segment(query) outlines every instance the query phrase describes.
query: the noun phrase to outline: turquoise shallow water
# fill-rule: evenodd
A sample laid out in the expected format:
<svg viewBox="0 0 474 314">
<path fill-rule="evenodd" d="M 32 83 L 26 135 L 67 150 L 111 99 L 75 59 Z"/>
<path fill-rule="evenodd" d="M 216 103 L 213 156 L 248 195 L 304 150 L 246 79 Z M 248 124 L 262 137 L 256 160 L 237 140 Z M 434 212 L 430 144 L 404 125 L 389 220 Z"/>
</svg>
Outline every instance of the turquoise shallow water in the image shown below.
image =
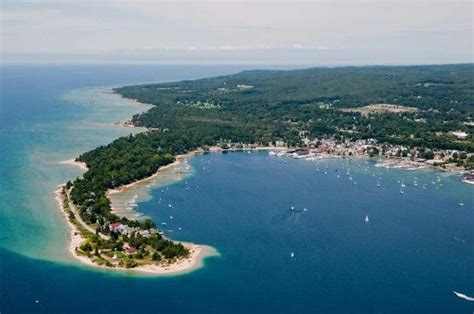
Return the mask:
<svg viewBox="0 0 474 314">
<path fill-rule="evenodd" d="M 209 258 L 202 269 L 183 276 L 156 278 L 93 270 L 75 263 L 64 249 L 67 242 L 66 228 L 51 194 L 56 185 L 80 174 L 79 170 L 57 163 L 131 131 L 112 124 L 145 108 L 104 93 L 111 86 L 138 82 L 203 76 L 236 71 L 236 68 L 136 67 L 2 67 L 0 159 L 0 313 L 49 313 L 216 312 L 373 313 L 468 313 L 474 311 L 474 303 L 455 297 L 453 290 L 474 296 L 474 204 L 472 187 L 459 182 L 459 176 L 427 170 L 414 172 L 374 167 L 374 161 L 356 160 L 333 160 L 313 162 L 283 158 L 270 158 L 267 153 L 237 153 L 204 155 L 190 159 L 191 173 L 175 183 L 151 187 L 151 195 L 138 198 L 140 211 L 159 222 L 167 222 L 167 235 L 176 239 L 212 245 L 218 249 L 222 256 Z M 404 195 L 399 194 L 399 182 L 402 178 L 407 186 Z M 382 188 L 375 187 L 380 176 Z M 366 215 L 370 217 L 370 223 L 363 222 Z"/>
<path fill-rule="evenodd" d="M 70 258 L 63 249 L 67 241 L 65 225 L 61 217 L 56 210 L 57 206 L 51 195 L 57 185 L 82 174 L 80 170 L 58 163 L 76 156 L 99 145 L 107 143 L 118 137 L 131 133 L 132 129 L 122 128 L 113 123 L 130 118 L 133 114 L 146 110 L 148 106 L 139 104 L 109 93 L 112 87 L 141 82 L 184 79 L 232 72 L 238 70 L 232 67 L 223 68 L 211 67 L 185 67 L 101 66 L 97 67 L 81 66 L 14 66 L 2 67 L 0 75 L 1 83 L 0 132 L 1 154 L 0 159 L 0 219 L 2 227 L 0 231 L 0 246 L 24 255 L 37 258 L 55 260 L 66 260 Z"/>
</svg>

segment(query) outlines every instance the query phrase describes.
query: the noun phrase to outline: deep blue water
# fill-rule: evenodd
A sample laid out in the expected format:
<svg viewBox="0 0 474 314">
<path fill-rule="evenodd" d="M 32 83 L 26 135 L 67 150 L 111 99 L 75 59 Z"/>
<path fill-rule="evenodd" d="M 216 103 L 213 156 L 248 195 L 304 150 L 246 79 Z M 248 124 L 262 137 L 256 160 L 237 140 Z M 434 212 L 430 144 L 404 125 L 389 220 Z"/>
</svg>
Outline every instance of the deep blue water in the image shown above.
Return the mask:
<svg viewBox="0 0 474 314">
<path fill-rule="evenodd" d="M 459 182 L 459 176 L 426 170 L 414 172 L 374 167 L 374 161 L 331 160 L 314 162 L 269 156 L 265 152 L 198 155 L 190 160 L 194 174 L 174 184 L 153 189 L 151 199 L 139 204 L 140 210 L 158 222 L 167 222 L 171 238 L 210 245 L 219 250 L 221 256 L 207 259 L 204 267 L 190 274 L 160 278 L 94 270 L 77 264 L 65 253 L 66 229 L 51 194 L 57 184 L 80 174 L 79 170 L 56 164 L 128 132 L 110 124 L 137 112 L 137 107 L 103 95 L 104 87 L 138 82 L 179 79 L 234 72 L 239 67 L 10 67 L 1 69 L 0 198 L 0 313 L 153 313 L 164 312 L 247 313 L 472 313 L 474 303 L 455 297 L 453 290 L 474 296 L 474 203 L 472 187 Z M 404 195 L 399 194 L 399 181 L 403 179 L 407 186 Z M 381 178 L 382 188 L 376 188 L 377 178 Z M 370 223 L 363 222 L 366 215 L 370 217 Z"/>
</svg>

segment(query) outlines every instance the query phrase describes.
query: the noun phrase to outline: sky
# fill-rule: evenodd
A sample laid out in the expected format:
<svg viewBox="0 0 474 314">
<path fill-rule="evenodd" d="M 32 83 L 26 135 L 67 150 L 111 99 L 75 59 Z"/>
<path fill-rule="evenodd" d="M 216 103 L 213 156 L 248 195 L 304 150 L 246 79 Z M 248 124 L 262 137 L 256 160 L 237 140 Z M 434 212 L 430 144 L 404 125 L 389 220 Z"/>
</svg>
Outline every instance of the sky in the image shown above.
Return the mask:
<svg viewBox="0 0 474 314">
<path fill-rule="evenodd" d="M 353 0 L 275 1 L 162 1 L 140 0 L 131 1 L 55 0 L 0 0 L 0 63 L 140 63 L 185 64 L 309 64 L 317 65 L 378 64 L 425 64 L 473 62 L 473 1 L 439 1 L 388 0 L 368 1 Z"/>
</svg>

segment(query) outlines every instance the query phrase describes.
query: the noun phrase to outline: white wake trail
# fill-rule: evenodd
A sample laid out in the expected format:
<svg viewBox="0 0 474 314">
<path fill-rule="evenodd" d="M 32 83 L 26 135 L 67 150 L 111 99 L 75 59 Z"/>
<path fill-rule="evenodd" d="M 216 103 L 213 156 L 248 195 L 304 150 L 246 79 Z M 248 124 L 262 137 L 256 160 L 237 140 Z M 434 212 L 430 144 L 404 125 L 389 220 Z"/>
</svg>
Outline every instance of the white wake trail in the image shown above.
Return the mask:
<svg viewBox="0 0 474 314">
<path fill-rule="evenodd" d="M 453 291 L 454 294 L 460 298 L 464 299 L 468 301 L 474 301 L 474 298 L 461 293 L 459 293 L 455 291 Z"/>
</svg>

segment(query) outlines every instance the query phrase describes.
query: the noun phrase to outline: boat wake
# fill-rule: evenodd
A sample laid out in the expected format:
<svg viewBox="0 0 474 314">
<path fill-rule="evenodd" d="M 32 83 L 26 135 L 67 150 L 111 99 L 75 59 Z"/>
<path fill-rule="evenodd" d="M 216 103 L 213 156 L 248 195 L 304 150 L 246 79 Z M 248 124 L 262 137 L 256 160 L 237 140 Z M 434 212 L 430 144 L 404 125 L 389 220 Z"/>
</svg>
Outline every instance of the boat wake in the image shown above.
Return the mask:
<svg viewBox="0 0 474 314">
<path fill-rule="evenodd" d="M 470 297 L 464 294 L 456 292 L 457 291 L 453 291 L 454 294 L 458 297 L 464 299 L 468 301 L 474 301 L 474 297 Z"/>
</svg>

